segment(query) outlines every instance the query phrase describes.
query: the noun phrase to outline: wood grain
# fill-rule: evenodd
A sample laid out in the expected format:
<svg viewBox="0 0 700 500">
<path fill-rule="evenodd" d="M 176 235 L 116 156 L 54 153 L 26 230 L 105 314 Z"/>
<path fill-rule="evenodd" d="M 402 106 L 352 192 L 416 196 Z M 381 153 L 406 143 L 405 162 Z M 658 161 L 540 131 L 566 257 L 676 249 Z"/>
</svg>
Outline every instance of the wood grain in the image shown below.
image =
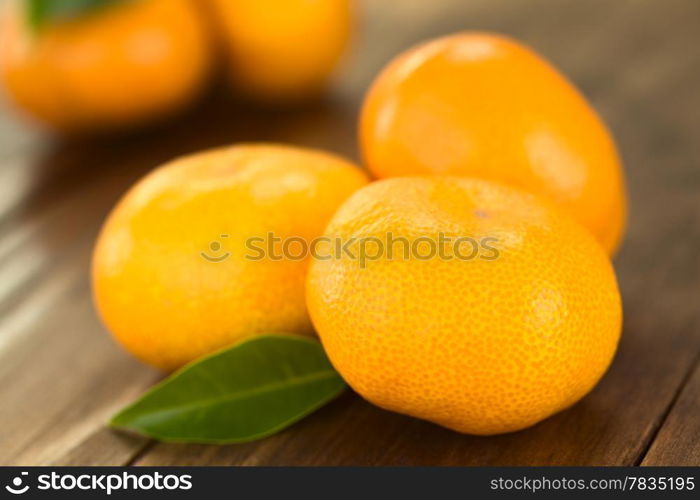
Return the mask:
<svg viewBox="0 0 700 500">
<path fill-rule="evenodd" d="M 644 458 L 642 465 L 655 466 L 661 465 L 696 466 L 700 463 L 700 418 L 700 365 L 699 363 L 692 376 L 682 389 L 676 402 L 671 410 L 650 449 Z"/>
<path fill-rule="evenodd" d="M 425 0 L 367 0 L 353 51 L 327 99 L 294 109 L 263 110 L 229 97 L 217 88 L 182 118 L 123 135 L 67 141 L 52 140 L 0 109 L 0 464 L 84 464 L 401 465 L 700 464 L 700 364 L 700 173 L 698 169 L 700 117 L 700 54 L 691 48 L 700 46 L 700 3 L 693 0 L 563 1 Z M 624 301 L 625 319 L 623 339 L 613 366 L 594 392 L 572 408 L 524 432 L 488 438 L 462 436 L 421 421 L 379 410 L 349 392 L 292 428 L 257 443 L 220 447 L 162 444 L 109 430 L 103 425 L 109 415 L 161 376 L 122 353 L 101 327 L 91 306 L 88 270 L 91 247 L 104 216 L 121 194 L 139 177 L 163 161 L 188 152 L 240 141 L 280 141 L 328 149 L 356 158 L 355 121 L 364 90 L 381 66 L 399 51 L 423 39 L 463 29 L 485 29 L 508 33 L 527 42 L 554 62 L 581 88 L 611 127 L 626 163 L 631 215 L 626 243 L 615 262 Z"/>
</svg>

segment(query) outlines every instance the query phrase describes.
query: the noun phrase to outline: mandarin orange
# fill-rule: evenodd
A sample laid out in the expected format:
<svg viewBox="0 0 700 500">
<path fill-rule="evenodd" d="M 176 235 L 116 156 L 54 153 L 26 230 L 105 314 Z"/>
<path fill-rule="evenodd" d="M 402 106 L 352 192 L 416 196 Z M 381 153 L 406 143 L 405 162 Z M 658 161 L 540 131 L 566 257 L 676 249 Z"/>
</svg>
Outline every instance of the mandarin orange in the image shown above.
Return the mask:
<svg viewBox="0 0 700 500">
<path fill-rule="evenodd" d="M 380 407 L 438 423 L 460 432 L 485 435 L 514 431 L 528 427 L 574 404 L 594 387 L 608 367 L 615 352 L 621 329 L 621 303 L 614 272 L 607 255 L 588 232 L 554 204 L 536 196 L 483 180 L 445 177 L 402 178 L 377 181 L 351 195 L 332 218 L 324 234 L 329 240 L 351 242 L 348 252 L 329 253 L 333 258 L 313 259 L 307 276 L 307 301 L 311 318 L 333 365 L 357 393 Z M 451 238 L 441 255 L 436 252 L 441 236 Z M 389 255 L 389 234 L 394 247 Z M 407 254 L 404 241 L 413 246 Z"/>
<path fill-rule="evenodd" d="M 26 2 L 13 2 L 6 7 L 0 20 L 0 77 L 10 97 L 19 108 L 35 119 L 55 129 L 66 131 L 127 126 L 174 112 L 189 102 L 205 81 L 210 64 L 210 42 L 205 23 L 192 0 L 131 0 L 111 3 L 68 20 L 52 22 L 35 29 L 30 26 L 27 13 L 21 7 Z"/>
<path fill-rule="evenodd" d="M 309 97 L 321 91 L 343 54 L 349 39 L 353 16 L 350 0 L 198 0 L 217 28 L 224 54 L 224 61 L 233 84 L 256 98 L 276 101 Z"/>
<path fill-rule="evenodd" d="M 288 333 L 313 334 L 305 305 L 304 286 L 308 260 L 298 247 L 301 241 L 309 242 L 320 235 L 334 211 L 352 192 L 366 184 L 366 176 L 350 162 L 326 152 L 277 145 L 261 144 L 219 149 L 180 158 L 157 169 L 135 185 L 116 206 L 103 227 L 94 251 L 92 270 L 95 303 L 106 326 L 126 349 L 149 364 L 169 371 L 196 358 L 256 333 Z M 269 245 L 275 237 L 286 241 L 296 238 L 296 244 L 288 249 L 288 255 L 272 255 Z M 280 251 L 279 242 L 272 251 Z"/>
<path fill-rule="evenodd" d="M 379 178 L 430 174 L 479 177 L 504 183 L 549 198 L 564 207 L 573 217 L 590 230 L 611 255 L 618 246 L 624 229 L 626 208 L 625 192 L 620 159 L 608 129 L 578 90 L 548 63 L 534 52 L 517 41 L 495 34 L 468 32 L 429 41 L 400 55 L 385 68 L 370 88 L 363 106 L 360 128 L 361 148 L 368 167 Z"/>
</svg>

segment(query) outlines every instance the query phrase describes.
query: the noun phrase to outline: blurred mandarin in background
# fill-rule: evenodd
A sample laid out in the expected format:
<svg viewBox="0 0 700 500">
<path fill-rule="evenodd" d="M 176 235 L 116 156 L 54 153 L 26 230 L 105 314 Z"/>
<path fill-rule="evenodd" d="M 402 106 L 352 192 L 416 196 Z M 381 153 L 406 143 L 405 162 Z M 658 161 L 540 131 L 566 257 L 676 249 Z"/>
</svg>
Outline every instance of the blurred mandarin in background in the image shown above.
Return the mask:
<svg viewBox="0 0 700 500">
<path fill-rule="evenodd" d="M 579 222 L 589 229 L 609 254 L 613 254 L 619 245 L 624 229 L 626 214 L 626 199 L 621 162 L 608 129 L 577 89 L 553 67 L 530 49 L 516 41 L 499 35 L 477 32 L 467 32 L 433 40 L 408 50 L 389 63 L 370 88 L 363 106 L 359 133 L 364 160 L 371 172 L 379 178 L 430 174 L 480 177 L 514 186 L 548 198 L 560 204 Z"/>
<path fill-rule="evenodd" d="M 222 47 L 224 63 L 233 84 L 250 96 L 263 100 L 277 101 L 303 99 L 321 92 L 344 52 L 349 39 L 353 18 L 352 6 L 350 0 L 198 0 L 218 30 L 218 37 Z"/>
<path fill-rule="evenodd" d="M 66 131 L 127 126 L 173 112 L 189 102 L 200 89 L 208 73 L 211 57 L 210 38 L 200 12 L 192 0 L 95 0 L 90 2 L 12 2 L 4 7 L 0 21 L 0 75 L 7 93 L 17 106 L 36 119 L 53 128 Z"/>
</svg>

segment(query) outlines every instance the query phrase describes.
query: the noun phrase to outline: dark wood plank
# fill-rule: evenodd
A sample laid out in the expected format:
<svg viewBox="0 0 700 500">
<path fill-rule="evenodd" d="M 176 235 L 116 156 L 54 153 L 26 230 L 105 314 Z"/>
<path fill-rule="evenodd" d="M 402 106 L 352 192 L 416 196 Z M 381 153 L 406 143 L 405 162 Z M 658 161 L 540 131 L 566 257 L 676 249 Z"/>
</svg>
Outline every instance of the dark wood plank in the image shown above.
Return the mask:
<svg viewBox="0 0 700 500">
<path fill-rule="evenodd" d="M 86 225 L 94 229 L 103 214 L 85 210 L 81 197 L 54 207 L 54 211 L 35 218 L 24 243 L 0 262 L 0 274 L 12 277 L 12 269 L 22 269 L 1 306 L 0 369 L 0 420 L 3 424 L 0 451 L 0 462 L 7 464 L 45 463 L 64 453 L 96 428 L 100 428 L 111 413 L 134 397 L 154 381 L 157 375 L 119 351 L 98 325 L 91 303 L 86 275 L 93 238 L 92 230 L 87 237 L 79 232 Z M 99 206 L 96 200 L 91 200 L 93 208 Z M 65 224 L 67 216 L 73 224 Z"/>
<path fill-rule="evenodd" d="M 76 444 L 72 447 L 67 447 L 46 463 L 47 465 L 70 466 L 83 466 L 87 464 L 97 466 L 124 465 L 131 463 L 136 457 L 150 446 L 154 442 L 144 437 L 114 432 L 108 428 L 99 426 L 92 433 L 75 440 Z"/>
<path fill-rule="evenodd" d="M 650 449 L 644 458 L 642 465 L 649 466 L 669 465 L 686 466 L 700 466 L 700 363 L 698 363 L 694 373 L 679 395 L 678 399 L 665 421 Z"/>
</svg>

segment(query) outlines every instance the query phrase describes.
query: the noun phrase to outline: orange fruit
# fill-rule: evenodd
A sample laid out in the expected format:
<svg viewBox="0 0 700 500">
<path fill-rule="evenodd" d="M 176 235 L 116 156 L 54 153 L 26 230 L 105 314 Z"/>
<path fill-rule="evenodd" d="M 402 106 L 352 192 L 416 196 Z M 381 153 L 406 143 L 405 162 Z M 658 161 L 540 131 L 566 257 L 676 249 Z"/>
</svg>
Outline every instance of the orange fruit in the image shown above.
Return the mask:
<svg viewBox="0 0 700 500">
<path fill-rule="evenodd" d="M 307 303 L 313 323 L 335 368 L 358 394 L 380 407 L 424 419 L 464 433 L 489 435 L 523 429 L 575 403 L 592 389 L 608 367 L 615 352 L 621 329 L 621 303 L 614 272 L 607 256 L 590 234 L 553 203 L 524 192 L 479 179 L 444 177 L 402 178 L 378 181 L 354 193 L 331 218 L 325 234 L 329 241 L 350 241 L 349 253 L 330 252 L 332 259 L 313 259 L 307 277 Z M 452 241 L 438 246 L 441 232 Z M 417 246 L 407 254 L 402 240 Z M 390 256 L 388 238 L 394 243 Z M 435 248 L 445 248 L 440 256 Z"/>
<path fill-rule="evenodd" d="M 304 287 L 308 258 L 303 258 L 298 239 L 309 241 L 318 236 L 337 207 L 354 191 L 366 183 L 365 175 L 349 161 L 324 152 L 265 144 L 230 147 L 180 158 L 157 169 L 135 185 L 115 207 L 101 231 L 94 252 L 92 268 L 94 298 L 103 322 L 125 348 L 145 362 L 166 370 L 174 369 L 196 358 L 256 333 L 296 333 L 313 335 L 305 304 Z M 295 238 L 288 251 L 292 258 L 275 259 L 271 252 L 259 259 L 261 252 L 271 240 L 268 233 L 285 240 Z M 275 251 L 283 245 L 275 242 Z"/>
<path fill-rule="evenodd" d="M 348 41 L 352 20 L 350 0 L 199 0 L 217 27 L 225 58 L 232 82 L 237 86 L 255 97 L 274 100 L 303 98 L 321 91 L 343 53 Z"/>
<path fill-rule="evenodd" d="M 9 95 L 17 106 L 36 119 L 56 129 L 68 131 L 91 128 L 106 128 L 129 125 L 174 111 L 187 103 L 201 87 L 208 72 L 210 60 L 210 43 L 201 15 L 191 0 L 130 0 L 111 4 L 89 11 L 73 19 L 46 24 L 35 30 L 30 27 L 27 14 L 16 1 L 4 11 L 0 24 L 0 77 Z"/>
<path fill-rule="evenodd" d="M 506 184 L 549 198 L 564 207 L 573 217 L 590 230 L 611 255 L 619 245 L 625 222 L 626 203 L 621 164 L 610 134 L 596 113 L 571 83 L 534 52 L 516 41 L 495 34 L 467 32 L 434 40 L 409 50 L 395 59 L 382 71 L 369 90 L 362 109 L 360 128 L 361 149 L 368 169 L 379 178 L 434 174 L 484 178 Z"/>
</svg>

